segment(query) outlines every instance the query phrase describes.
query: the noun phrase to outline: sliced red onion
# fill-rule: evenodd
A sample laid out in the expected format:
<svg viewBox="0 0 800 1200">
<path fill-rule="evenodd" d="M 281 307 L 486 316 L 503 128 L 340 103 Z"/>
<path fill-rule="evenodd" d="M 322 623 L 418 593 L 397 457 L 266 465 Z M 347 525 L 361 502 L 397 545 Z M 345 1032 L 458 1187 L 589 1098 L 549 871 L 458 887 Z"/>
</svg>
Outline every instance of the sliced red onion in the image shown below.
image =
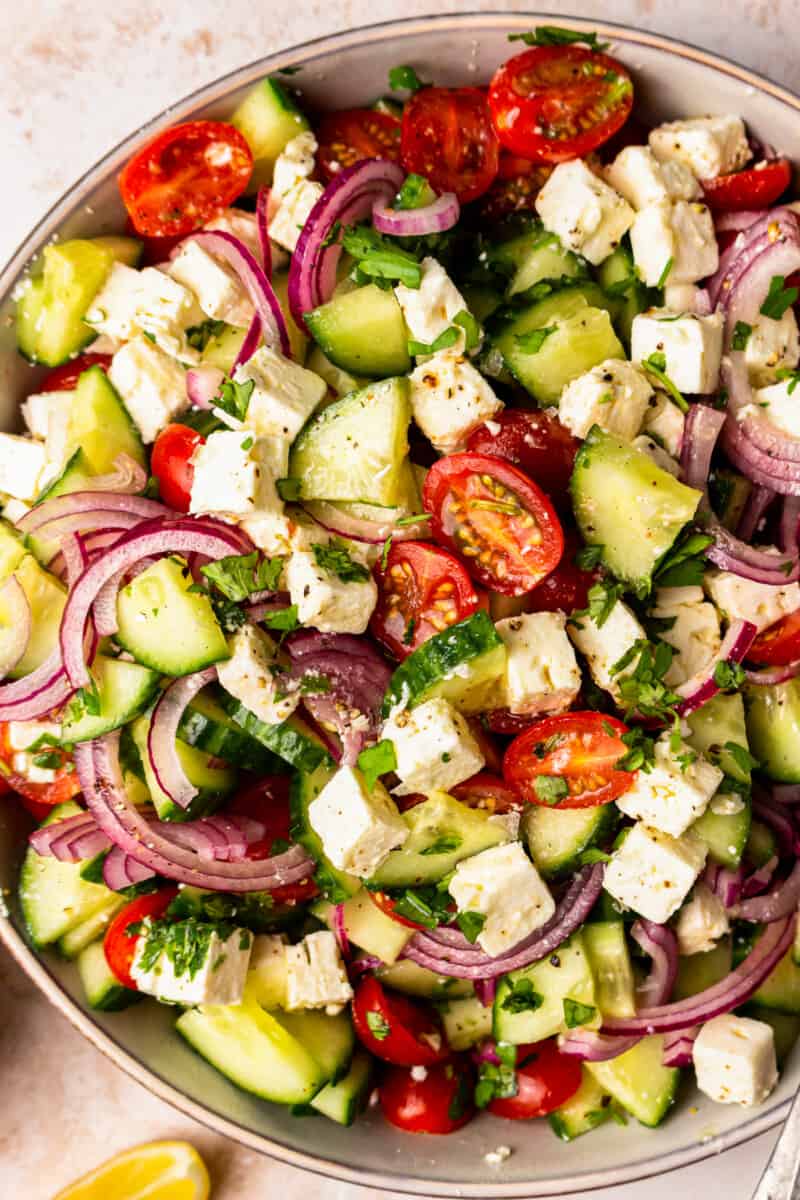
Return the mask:
<svg viewBox="0 0 800 1200">
<path fill-rule="evenodd" d="M 475 1064 L 488 1063 L 499 1066 L 501 1062 L 501 1060 L 497 1052 L 495 1040 L 491 1038 L 486 1038 L 473 1048 L 470 1053 L 470 1057 Z"/>
<path fill-rule="evenodd" d="M 745 669 L 745 676 L 748 683 L 755 686 L 774 686 L 786 682 L 800 674 L 800 660 L 793 663 L 761 670 Z"/>
<path fill-rule="evenodd" d="M 362 956 L 347 963 L 347 969 L 348 975 L 351 979 L 355 979 L 364 974 L 378 970 L 385 965 L 383 960 L 373 955 L 362 955 Z"/>
<path fill-rule="evenodd" d="M 697 403 L 691 405 L 686 418 L 681 450 L 681 470 L 684 482 L 689 486 L 706 493 L 712 458 L 715 445 L 726 419 L 725 413 L 705 404 Z"/>
<path fill-rule="evenodd" d="M 91 813 L 83 811 L 73 816 L 38 828 L 29 835 L 29 843 L 38 855 L 55 857 L 63 861 L 78 861 L 79 859 L 62 856 L 62 851 L 76 835 L 97 829 L 96 823 Z"/>
<path fill-rule="evenodd" d="M 796 913 L 800 899 L 800 860 L 795 865 L 787 878 L 766 894 L 742 901 L 732 909 L 732 913 L 737 919 L 770 925 Z"/>
<path fill-rule="evenodd" d="M 770 788 L 770 793 L 773 800 L 783 805 L 793 805 L 800 804 L 800 784 L 773 784 Z"/>
<path fill-rule="evenodd" d="M 155 877 L 156 872 L 125 853 L 115 845 L 103 861 L 103 880 L 107 887 L 114 891 L 121 891 L 128 887 Z"/>
<path fill-rule="evenodd" d="M 698 288 L 695 293 L 694 302 L 691 310 L 698 316 L 709 316 L 713 311 L 713 307 L 709 293 L 706 288 Z"/>
<path fill-rule="evenodd" d="M 0 631 L 0 679 L 4 679 L 18 664 L 24 655 L 29 643 L 32 627 L 32 617 L 30 605 L 26 595 L 16 576 L 12 575 L 0 587 L 0 601 L 6 610 L 6 623 Z"/>
<path fill-rule="evenodd" d="M 259 314 L 255 313 L 251 321 L 232 366 L 231 372 L 233 376 L 237 369 L 249 361 L 255 353 L 261 343 L 262 335 L 262 322 Z"/>
<path fill-rule="evenodd" d="M 788 243 L 792 244 L 800 235 L 796 215 L 788 208 L 780 207 L 763 214 L 735 239 L 720 257 L 718 270 L 707 283 L 708 292 L 713 305 L 725 311 L 731 306 L 731 301 L 740 281 L 760 256 Z M 786 272 L 778 267 L 772 274 L 788 274 L 796 268 L 790 267 Z"/>
<path fill-rule="evenodd" d="M 343 511 L 327 501 L 307 501 L 301 507 L 323 528 L 334 535 L 358 542 L 374 545 L 383 545 L 390 535 L 393 541 L 402 541 L 429 537 L 429 521 L 423 519 L 413 524 L 397 526 L 397 517 L 376 521 L 358 517 Z"/>
<path fill-rule="evenodd" d="M 740 321 L 755 326 L 759 319 L 761 307 L 767 295 L 773 278 L 777 276 L 787 277 L 800 269 L 800 225 L 795 214 L 786 213 L 775 220 L 770 220 L 765 231 L 748 248 L 754 255 L 748 262 L 746 255 L 742 255 L 733 266 L 730 277 L 730 289 L 720 293 L 716 306 L 726 313 L 726 331 L 729 346 L 735 325 Z M 756 223 L 750 230 L 756 230 L 760 223 Z"/>
<path fill-rule="evenodd" d="M 694 1042 L 701 1027 L 697 1025 L 690 1028 L 678 1031 L 665 1035 L 662 1054 L 662 1064 L 667 1067 L 687 1067 L 692 1065 L 693 1059 L 693 1050 Z"/>
<path fill-rule="evenodd" d="M 133 516 L 140 520 L 173 515 L 163 504 L 145 497 L 128 495 L 121 493 L 112 495 L 105 491 L 92 491 L 70 493 L 38 504 L 22 517 L 17 527 L 27 534 L 35 533 L 61 518 L 106 511 L 115 517 Z M 110 527 L 114 521 L 109 519 L 107 523 Z"/>
<path fill-rule="evenodd" d="M 305 314 L 330 299 L 336 284 L 336 274 L 342 248 L 338 238 L 327 244 L 336 224 L 345 226 L 369 217 L 375 204 L 391 200 L 402 185 L 404 173 L 400 165 L 377 158 L 362 160 L 341 171 L 327 187 L 307 218 L 291 260 L 288 287 L 289 304 L 292 315 L 300 328 L 304 328 Z"/>
<path fill-rule="evenodd" d="M 771 489 L 757 485 L 752 488 L 736 529 L 736 536 L 744 541 L 750 541 L 758 531 L 762 519 L 776 497 L 776 493 Z"/>
<path fill-rule="evenodd" d="M 372 210 L 373 225 L 381 233 L 397 237 L 418 237 L 444 232 L 454 227 L 458 222 L 460 214 L 460 205 L 455 193 L 445 192 L 430 204 L 419 208 L 403 210 L 394 208 L 384 203 L 376 202 Z"/>
<path fill-rule="evenodd" d="M 199 791 L 187 777 L 177 752 L 176 740 L 179 723 L 187 706 L 197 693 L 217 679 L 216 667 L 212 667 L 175 680 L 164 689 L 154 709 L 148 735 L 147 745 L 148 759 L 158 785 L 173 803 L 185 810 Z"/>
<path fill-rule="evenodd" d="M 255 210 L 256 224 L 259 244 L 264 272 L 267 278 L 271 281 L 273 273 L 272 247 L 269 235 L 269 212 L 270 190 L 267 186 L 261 186 L 257 193 Z"/>
<path fill-rule="evenodd" d="M 345 960 L 349 958 L 351 950 L 350 943 L 345 924 L 344 913 L 344 907 L 341 902 L 333 906 L 332 915 L 332 924 L 333 930 L 340 952 Z"/>
<path fill-rule="evenodd" d="M 762 866 L 755 871 L 745 880 L 741 894 L 743 899 L 748 899 L 764 892 L 769 885 L 779 864 L 778 856 L 773 856 Z"/>
<path fill-rule="evenodd" d="M 740 867 L 733 869 L 725 868 L 717 864 L 710 863 L 705 867 L 704 878 L 706 884 L 717 897 L 726 909 L 731 909 L 741 898 L 744 882 L 744 870 Z"/>
<path fill-rule="evenodd" d="M 279 345 L 284 357 L 292 358 L 291 347 L 285 318 L 277 297 L 264 269 L 247 246 L 238 238 L 226 232 L 202 230 L 189 235 L 210 253 L 225 260 L 235 271 L 246 289 L 261 322 L 262 332 L 268 334 L 272 342 Z"/>
<path fill-rule="evenodd" d="M 201 366 L 188 369 L 186 376 L 186 390 L 189 401 L 195 408 L 205 411 L 210 411 L 219 394 L 221 386 L 225 379 L 225 374 L 221 369 L 211 366 Z"/>
<path fill-rule="evenodd" d="M 611 1060 L 631 1049 L 642 1039 L 638 1036 L 625 1037 L 601 1033 L 601 1031 L 578 1028 L 565 1035 L 559 1036 L 558 1041 L 559 1052 L 586 1062 L 599 1062 Z"/>
<path fill-rule="evenodd" d="M 483 1007 L 489 1007 L 493 1005 L 496 993 L 497 985 L 497 978 L 493 978 L 474 980 L 474 987 L 476 995 Z"/>
<path fill-rule="evenodd" d="M 738 664 L 743 661 L 757 634 L 757 627 L 749 621 L 737 620 L 731 624 L 723 640 L 719 650 L 708 666 L 675 689 L 677 693 L 682 699 L 675 709 L 681 717 L 687 716 L 706 703 L 720 690 L 715 680 L 715 672 L 720 663 Z"/>
<path fill-rule="evenodd" d="M 741 232 L 748 229 L 764 216 L 764 209 L 759 210 L 742 210 L 718 213 L 714 219 L 716 233 L 729 232 Z"/>
</svg>

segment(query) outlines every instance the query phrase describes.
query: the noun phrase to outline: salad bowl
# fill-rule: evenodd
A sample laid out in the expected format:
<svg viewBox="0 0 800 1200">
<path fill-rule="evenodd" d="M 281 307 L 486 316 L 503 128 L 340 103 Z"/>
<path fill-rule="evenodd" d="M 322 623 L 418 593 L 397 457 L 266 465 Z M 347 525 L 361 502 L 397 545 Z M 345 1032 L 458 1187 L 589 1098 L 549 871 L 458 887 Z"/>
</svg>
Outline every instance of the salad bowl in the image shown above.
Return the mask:
<svg viewBox="0 0 800 1200">
<path fill-rule="evenodd" d="M 690 1164 L 754 1137 L 782 1122 L 800 1078 L 800 1057 L 790 1060 L 770 1098 L 756 1110 L 717 1106 L 688 1087 L 681 1092 L 669 1120 L 655 1131 L 635 1124 L 605 1126 L 602 1135 L 561 1144 L 545 1122 L 510 1125 L 487 1115 L 447 1138 L 411 1137 L 397 1132 L 372 1109 L 352 1127 L 294 1119 L 289 1112 L 238 1090 L 173 1034 L 170 1009 L 145 1005 L 108 1016 L 87 1010 L 73 966 L 50 952 L 36 953 L 26 939 L 15 898 L 19 867 L 30 827 L 23 812 L 8 803 L 0 807 L 0 887 L 9 900 L 0 917 L 0 937 L 18 963 L 53 1004 L 92 1043 L 141 1084 L 172 1105 L 224 1135 L 295 1166 L 374 1189 L 392 1189 L 423 1196 L 523 1197 L 544 1196 L 625 1183 Z M 174 105 L 109 153 L 58 202 L 23 243 L 0 277 L 0 424 L 9 431 L 18 428 L 18 402 L 37 385 L 35 373 L 16 352 L 13 323 L 13 292 L 28 264 L 51 239 L 118 233 L 126 219 L 115 180 L 136 145 L 162 128 L 194 117 L 228 117 L 249 87 L 263 76 L 282 72 L 301 93 L 305 105 L 313 111 L 359 106 L 385 91 L 390 68 L 412 63 L 422 76 L 443 85 L 486 82 L 509 53 L 508 37 L 549 21 L 597 33 L 633 74 L 640 111 L 654 123 L 707 112 L 740 114 L 753 136 L 800 161 L 800 100 L 769 81 L 709 53 L 661 37 L 605 23 L 573 21 L 560 15 L 486 13 L 420 18 L 340 33 L 255 61 Z M 506 1143 L 512 1153 L 496 1153 Z"/>
</svg>

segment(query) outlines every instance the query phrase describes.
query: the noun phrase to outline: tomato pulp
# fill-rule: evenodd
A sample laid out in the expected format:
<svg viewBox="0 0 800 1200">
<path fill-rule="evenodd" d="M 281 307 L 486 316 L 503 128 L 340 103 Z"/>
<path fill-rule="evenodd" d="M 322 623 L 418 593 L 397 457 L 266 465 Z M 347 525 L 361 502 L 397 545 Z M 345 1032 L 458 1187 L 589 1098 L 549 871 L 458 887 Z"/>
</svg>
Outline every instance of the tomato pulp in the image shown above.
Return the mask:
<svg viewBox="0 0 800 1200">
<path fill-rule="evenodd" d="M 504 778 L 530 803 L 565 809 L 595 806 L 608 803 L 629 790 L 635 780 L 635 773 L 616 769 L 615 764 L 628 752 L 622 737 L 628 727 L 615 718 L 592 712 L 571 712 L 538 720 L 517 737 L 507 750 L 504 760 Z"/>
</svg>

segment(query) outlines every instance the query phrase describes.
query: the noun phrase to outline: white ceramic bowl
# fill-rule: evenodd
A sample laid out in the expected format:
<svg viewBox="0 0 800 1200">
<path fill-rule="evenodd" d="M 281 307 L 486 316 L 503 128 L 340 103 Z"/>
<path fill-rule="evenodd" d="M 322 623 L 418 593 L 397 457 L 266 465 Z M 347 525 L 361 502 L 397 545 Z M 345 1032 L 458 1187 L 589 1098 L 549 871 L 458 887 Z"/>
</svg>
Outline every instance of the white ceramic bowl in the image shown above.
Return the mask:
<svg viewBox="0 0 800 1200">
<path fill-rule="evenodd" d="M 286 1111 L 241 1092 L 191 1051 L 171 1029 L 175 1017 L 169 1008 L 146 1004 L 111 1016 L 87 1011 L 74 967 L 50 953 L 35 954 L 25 941 L 13 896 L 29 823 L 13 803 L 0 805 L 0 887 L 10 900 L 11 914 L 0 918 L 0 936 L 24 970 L 74 1026 L 124 1070 L 163 1099 L 221 1133 L 282 1160 L 341 1180 L 426 1196 L 495 1197 L 550 1196 L 643 1178 L 700 1160 L 768 1130 L 782 1120 L 800 1077 L 800 1059 L 794 1058 L 769 1101 L 754 1111 L 714 1105 L 685 1084 L 675 1108 L 659 1130 L 610 1124 L 572 1144 L 559 1143 L 545 1122 L 510 1123 L 484 1115 L 449 1138 L 403 1136 L 373 1111 L 348 1130 L 320 1119 L 295 1119 Z M 559 14 L 483 14 L 401 20 L 313 41 L 248 65 L 176 104 L 107 155 L 60 200 L 24 242 L 0 278 L 0 426 L 16 427 L 19 400 L 35 387 L 37 375 L 15 352 L 11 292 L 30 259 L 53 237 L 88 236 L 120 230 L 124 217 L 115 181 L 118 172 L 142 137 L 183 119 L 228 116 L 246 89 L 263 75 L 291 65 L 303 68 L 291 81 L 317 110 L 365 104 L 386 90 L 389 67 L 411 62 L 423 77 L 447 85 L 485 82 L 513 50 L 506 35 L 545 22 L 596 30 L 634 75 L 638 111 L 659 120 L 710 112 L 742 114 L 754 134 L 800 160 L 800 100 L 769 81 L 709 53 L 655 35 L 606 24 L 571 20 Z M 487 1166 L 483 1154 L 504 1142 L 515 1150 L 501 1168 Z M 52 1053 L 58 1054 L 58 1025 L 54 1025 Z"/>
</svg>

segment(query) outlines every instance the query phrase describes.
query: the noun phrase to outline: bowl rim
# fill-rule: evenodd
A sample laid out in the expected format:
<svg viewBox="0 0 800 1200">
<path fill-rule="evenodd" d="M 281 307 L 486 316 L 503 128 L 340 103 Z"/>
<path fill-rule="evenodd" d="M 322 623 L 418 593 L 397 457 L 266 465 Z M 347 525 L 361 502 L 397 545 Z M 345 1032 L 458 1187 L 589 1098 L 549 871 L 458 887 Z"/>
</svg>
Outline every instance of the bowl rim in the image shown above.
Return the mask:
<svg viewBox="0 0 800 1200">
<path fill-rule="evenodd" d="M 500 1181 L 472 1185 L 361 1170 L 344 1162 L 297 1150 L 210 1110 L 145 1065 L 107 1033 L 69 995 L 10 920 L 10 913 L 0 910 L 0 941 L 46 999 L 99 1051 L 152 1094 L 209 1129 L 262 1154 L 317 1175 L 363 1186 L 428 1197 L 528 1198 L 554 1196 L 635 1182 L 697 1163 L 753 1139 L 784 1122 L 791 1104 L 788 1099 L 744 1121 L 736 1128 L 637 1163 L 529 1182 Z M 84 203 L 91 190 L 117 170 L 143 138 L 271 72 L 366 42 L 450 29 L 518 31 L 538 23 L 556 22 L 562 27 L 588 32 L 592 31 L 625 45 L 646 47 L 711 68 L 771 97 L 800 113 L 800 96 L 729 58 L 675 38 L 610 21 L 589 19 L 558 12 L 475 11 L 404 18 L 361 26 L 303 41 L 237 67 L 168 105 L 111 148 L 66 189 L 20 243 L 0 273 L 0 300 L 9 295 L 21 272 L 52 236 L 60 222 Z"/>
</svg>

